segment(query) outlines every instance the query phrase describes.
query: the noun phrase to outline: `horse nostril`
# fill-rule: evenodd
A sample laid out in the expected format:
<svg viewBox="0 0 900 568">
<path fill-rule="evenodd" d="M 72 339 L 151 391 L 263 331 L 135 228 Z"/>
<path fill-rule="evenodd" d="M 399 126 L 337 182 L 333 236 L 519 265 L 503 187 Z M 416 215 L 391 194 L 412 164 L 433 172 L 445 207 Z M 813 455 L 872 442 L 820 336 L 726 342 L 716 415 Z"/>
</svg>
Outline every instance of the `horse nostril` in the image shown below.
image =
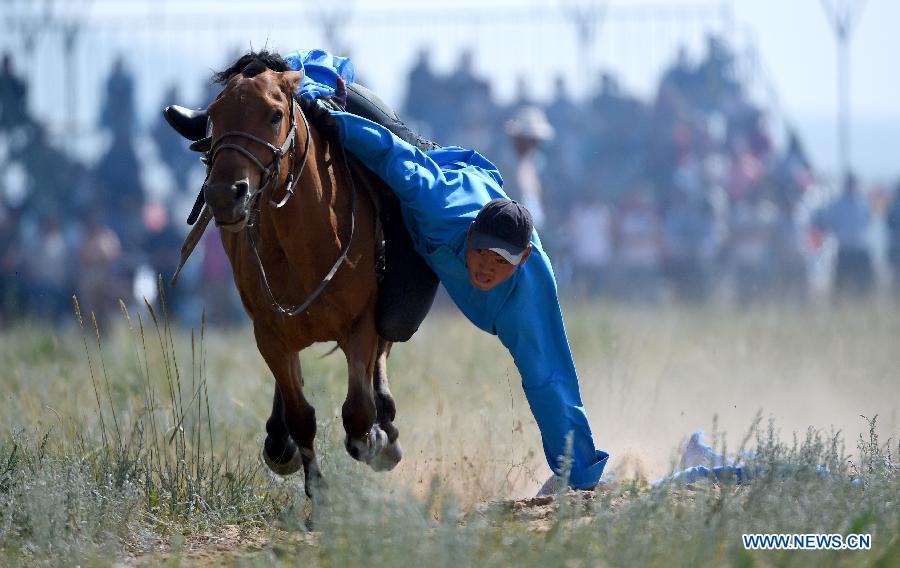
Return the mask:
<svg viewBox="0 0 900 568">
<path fill-rule="evenodd" d="M 249 190 L 249 182 L 245 180 L 242 180 L 234 183 L 233 188 L 234 194 L 236 199 L 240 199 L 244 198 L 247 194 Z"/>
</svg>

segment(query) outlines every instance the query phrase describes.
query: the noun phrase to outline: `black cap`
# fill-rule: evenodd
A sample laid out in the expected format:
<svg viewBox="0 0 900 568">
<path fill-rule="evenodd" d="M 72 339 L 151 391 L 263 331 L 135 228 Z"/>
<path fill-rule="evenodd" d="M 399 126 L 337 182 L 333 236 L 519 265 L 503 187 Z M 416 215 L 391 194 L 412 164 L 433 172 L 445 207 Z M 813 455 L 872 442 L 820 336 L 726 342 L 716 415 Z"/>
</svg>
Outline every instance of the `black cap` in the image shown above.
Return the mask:
<svg viewBox="0 0 900 568">
<path fill-rule="evenodd" d="M 530 242 L 533 229 L 533 220 L 531 214 L 524 206 L 513 200 L 499 198 L 491 201 L 482 207 L 472 224 L 469 239 L 469 244 L 472 248 L 493 250 L 502 256 L 511 263 L 517 264 Z"/>
</svg>

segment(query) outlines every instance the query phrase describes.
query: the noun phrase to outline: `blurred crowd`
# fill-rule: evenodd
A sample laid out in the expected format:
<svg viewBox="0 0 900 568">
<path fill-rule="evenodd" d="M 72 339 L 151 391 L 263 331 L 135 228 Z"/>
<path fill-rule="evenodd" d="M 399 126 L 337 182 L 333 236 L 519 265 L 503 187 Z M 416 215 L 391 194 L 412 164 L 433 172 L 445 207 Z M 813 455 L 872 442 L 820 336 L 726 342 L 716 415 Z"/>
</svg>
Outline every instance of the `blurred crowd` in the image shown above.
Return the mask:
<svg viewBox="0 0 900 568">
<path fill-rule="evenodd" d="M 602 73 L 596 92 L 583 101 L 573 100 L 567 84 L 584 78 L 557 76 L 550 102 L 537 102 L 522 77 L 513 103 L 501 106 L 492 96 L 490 83 L 474 71 L 472 53 L 463 53 L 454 71 L 444 75 L 433 72 L 428 51 L 422 51 L 410 74 L 403 115 L 439 143 L 474 147 L 500 165 L 508 194 L 528 205 L 534 214 L 545 246 L 551 252 L 563 295 L 608 295 L 620 301 L 702 303 L 715 298 L 744 305 L 762 301 L 805 301 L 814 290 L 814 278 L 826 262 L 826 286 L 836 298 L 865 296 L 875 290 L 877 267 L 892 268 L 900 280 L 900 200 L 888 201 L 889 191 L 864 189 L 852 174 L 837 184 L 824 183 L 817 175 L 797 133 L 789 130 L 778 148 L 765 109 L 753 101 L 738 72 L 738 62 L 726 43 L 710 35 L 703 56 L 693 62 L 683 49 L 661 76 L 654 100 L 642 100 L 626 92 L 613 74 Z M 888 242 L 879 247 L 877 225 L 885 228 Z"/>
<path fill-rule="evenodd" d="M 672 300 L 698 304 L 719 298 L 743 304 L 775 299 L 803 301 L 811 291 L 811 274 L 831 250 L 832 291 L 838 297 L 872 294 L 880 273 L 895 272 L 900 283 L 900 199 L 864 187 L 850 174 L 831 194 L 823 188 L 797 134 L 788 131 L 777 148 L 764 109 L 752 102 L 736 71 L 736 60 L 725 43 L 710 37 L 705 54 L 694 62 L 682 51 L 660 79 L 655 99 L 646 101 L 629 94 L 611 74 L 603 74 L 595 93 L 579 102 L 566 90 L 570 77 L 557 77 L 550 102 L 535 100 L 522 78 L 514 102 L 502 105 L 493 96 L 490 82 L 476 73 L 472 52 L 463 53 L 450 74 L 435 73 L 425 50 L 409 73 L 408 92 L 399 113 L 414 127 L 441 144 L 474 147 L 501 167 L 509 194 L 532 209 L 545 246 L 554 260 L 562 296 L 600 296 L 648 304 Z M 103 133 L 103 151 L 91 162 L 77 159 L 64 133 L 53 134 L 29 112 L 27 77 L 7 53 L 0 68 L 0 324 L 21 317 L 71 319 L 71 296 L 77 294 L 85 312 L 92 309 L 101 321 L 117 310 L 120 297 L 128 306 L 156 296 L 157 274 L 167 279 L 177 265 L 181 243 L 189 227 L 182 221 L 199 186 L 196 173 L 203 166 L 161 118 L 141 128 L 135 107 L 135 77 L 121 58 L 113 65 L 105 81 L 97 129 Z M 209 320 L 229 321 L 242 317 L 228 262 L 215 230 L 208 232 L 175 288 L 165 288 L 170 313 L 182 323 L 196 324 L 204 306 Z M 170 191 L 150 199 L 145 183 L 148 161 L 165 170 Z M 181 101 L 176 85 L 160 100 L 160 106 Z M 882 226 L 883 247 L 876 247 L 874 225 Z"/>
<path fill-rule="evenodd" d="M 11 55 L 5 54 L 0 72 L 0 324 L 22 317 L 52 320 L 56 322 L 74 321 L 72 297 L 76 294 L 83 314 L 88 318 L 92 311 L 101 322 L 119 311 L 120 298 L 128 308 L 158 298 L 158 274 L 167 280 L 177 266 L 181 244 L 187 232 L 185 201 L 191 201 L 200 187 L 189 186 L 193 168 L 203 169 L 195 154 L 189 152 L 184 141 L 166 125 L 161 117 L 141 133 L 135 106 L 135 77 L 121 58 L 116 61 L 106 77 L 97 127 L 103 134 L 103 152 L 90 164 L 75 158 L 74 143 L 64 132 L 51 137 L 46 126 L 32 116 L 28 108 L 28 84 L 23 73 L 16 70 Z M 230 265 L 215 231 L 209 231 L 176 287 L 164 287 L 169 312 L 178 322 L 198 324 L 204 305 L 210 321 L 236 320 L 242 313 L 231 279 Z M 164 167 L 171 190 L 162 198 L 150 199 L 146 186 L 148 162 Z M 177 88 L 168 90 L 160 106 L 178 101 Z M 152 140 L 149 157 L 141 138 Z"/>
</svg>

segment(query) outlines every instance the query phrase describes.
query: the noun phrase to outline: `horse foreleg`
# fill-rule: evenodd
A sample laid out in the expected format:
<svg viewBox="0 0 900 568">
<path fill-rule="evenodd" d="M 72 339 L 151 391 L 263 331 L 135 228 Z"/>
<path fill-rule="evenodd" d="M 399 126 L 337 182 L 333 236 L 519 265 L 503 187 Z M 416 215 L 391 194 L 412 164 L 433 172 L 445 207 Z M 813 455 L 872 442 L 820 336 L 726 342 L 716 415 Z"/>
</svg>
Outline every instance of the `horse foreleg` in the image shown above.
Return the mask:
<svg viewBox="0 0 900 568">
<path fill-rule="evenodd" d="M 393 423 L 396 413 L 396 405 L 390 391 L 387 370 L 387 361 L 392 343 L 379 337 L 375 369 L 373 378 L 374 382 L 374 391 L 378 425 L 386 433 L 389 444 L 368 464 L 377 471 L 385 471 L 393 469 L 402 458 L 402 450 L 398 438 L 399 432 Z"/>
<path fill-rule="evenodd" d="M 305 491 L 310 497 L 321 480 L 321 475 L 315 455 L 314 442 L 316 431 L 315 411 L 303 395 L 303 383 L 298 354 L 283 347 L 277 339 L 256 329 L 256 337 L 258 349 L 275 377 L 276 383 L 272 414 L 266 424 L 267 436 L 263 451 L 266 464 L 275 473 L 286 475 L 297 471 L 302 463 L 305 476 Z"/>
<path fill-rule="evenodd" d="M 302 467 L 301 453 L 290 434 L 285 420 L 284 403 L 280 390 L 276 384 L 274 392 L 272 411 L 270 416 L 266 423 L 267 436 L 264 443 L 263 452 L 264 461 L 271 471 L 279 475 L 286 476 L 294 473 Z"/>
<path fill-rule="evenodd" d="M 348 393 L 342 408 L 343 425 L 347 436 L 345 443 L 348 453 L 355 459 L 368 463 L 388 444 L 387 434 L 376 423 L 377 411 L 373 383 L 373 377 L 377 353 L 378 337 L 375 329 L 373 312 L 369 311 L 360 317 L 349 334 L 338 343 L 345 354 L 348 365 Z"/>
</svg>

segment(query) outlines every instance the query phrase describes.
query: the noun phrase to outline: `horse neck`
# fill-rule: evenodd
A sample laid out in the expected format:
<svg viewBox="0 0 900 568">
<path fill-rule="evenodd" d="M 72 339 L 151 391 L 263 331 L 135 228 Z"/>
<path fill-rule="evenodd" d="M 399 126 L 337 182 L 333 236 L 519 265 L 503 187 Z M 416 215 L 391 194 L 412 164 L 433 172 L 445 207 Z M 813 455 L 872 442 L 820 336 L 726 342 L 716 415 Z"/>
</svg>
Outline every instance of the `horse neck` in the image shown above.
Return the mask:
<svg viewBox="0 0 900 568">
<path fill-rule="evenodd" d="M 295 146 L 293 160 L 297 167 L 302 163 L 306 144 L 310 144 L 305 167 L 295 182 L 293 196 L 280 210 L 264 205 L 261 216 L 260 228 L 263 240 L 276 243 L 288 259 L 303 259 L 303 266 L 319 277 L 322 268 L 327 269 L 337 256 L 345 239 L 349 237 L 351 209 L 350 193 L 352 189 L 347 185 L 346 164 L 343 154 L 335 144 L 329 144 L 311 123 L 308 140 L 303 127 L 298 125 L 298 142 Z M 274 194 L 280 200 L 284 195 L 284 189 L 282 185 Z"/>
</svg>

